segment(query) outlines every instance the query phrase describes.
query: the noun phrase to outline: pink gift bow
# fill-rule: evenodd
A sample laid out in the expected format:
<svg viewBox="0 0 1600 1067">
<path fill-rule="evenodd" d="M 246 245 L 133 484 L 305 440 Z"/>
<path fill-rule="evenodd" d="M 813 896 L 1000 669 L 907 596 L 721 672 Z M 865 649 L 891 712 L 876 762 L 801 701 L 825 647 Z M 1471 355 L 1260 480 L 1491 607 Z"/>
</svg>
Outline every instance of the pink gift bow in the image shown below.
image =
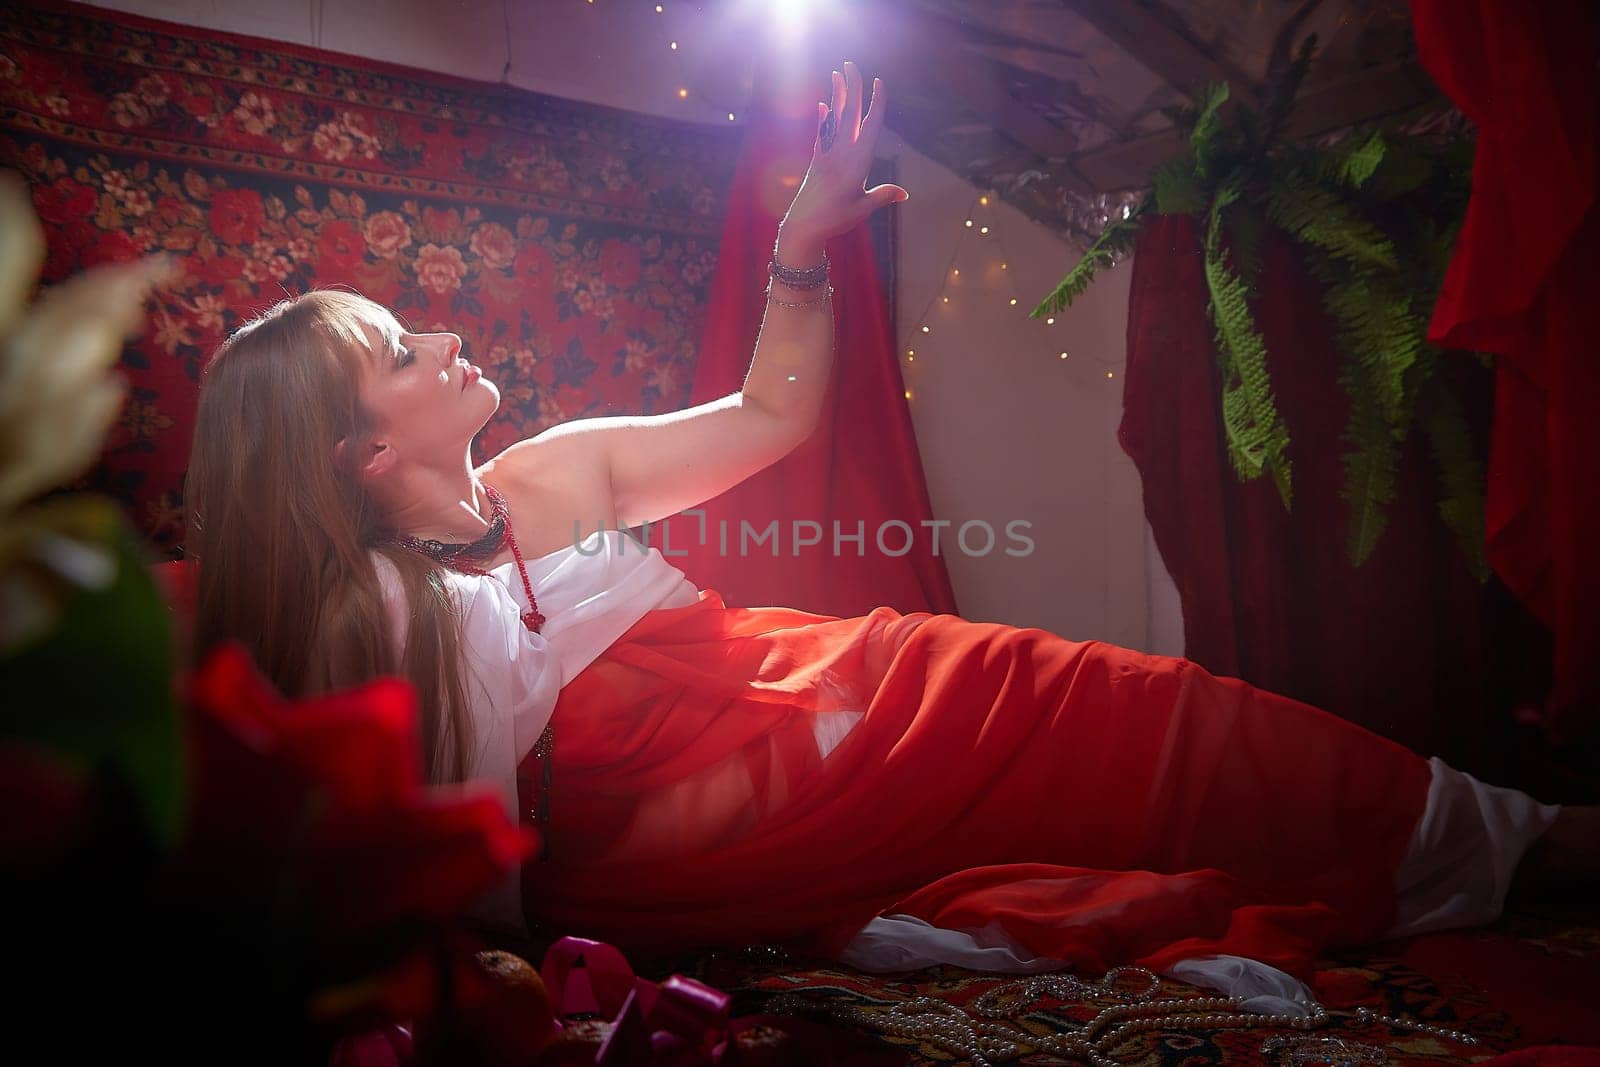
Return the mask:
<svg viewBox="0 0 1600 1067">
<path fill-rule="evenodd" d="M 595 1063 L 603 1067 L 646 1062 L 673 1067 L 698 1067 L 721 1064 L 729 1047 L 731 998 L 725 993 L 676 973 L 659 984 L 637 977 L 621 952 L 611 945 L 583 938 L 564 937 L 549 948 L 539 971 L 558 1019 L 580 1013 L 595 1013 L 614 1019 L 613 1029 L 596 1056 Z"/>
</svg>

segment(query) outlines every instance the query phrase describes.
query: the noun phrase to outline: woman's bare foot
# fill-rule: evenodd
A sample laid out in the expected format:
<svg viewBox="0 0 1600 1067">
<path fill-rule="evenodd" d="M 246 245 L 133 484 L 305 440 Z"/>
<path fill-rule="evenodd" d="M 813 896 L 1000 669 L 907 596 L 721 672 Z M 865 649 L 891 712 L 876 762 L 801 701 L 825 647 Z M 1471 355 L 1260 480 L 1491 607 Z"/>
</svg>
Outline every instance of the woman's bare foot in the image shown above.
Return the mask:
<svg viewBox="0 0 1600 1067">
<path fill-rule="evenodd" d="M 1505 911 L 1585 923 L 1600 923 L 1600 806 L 1565 805 L 1551 827 L 1536 840 L 1517 868 L 1506 900 Z"/>
</svg>

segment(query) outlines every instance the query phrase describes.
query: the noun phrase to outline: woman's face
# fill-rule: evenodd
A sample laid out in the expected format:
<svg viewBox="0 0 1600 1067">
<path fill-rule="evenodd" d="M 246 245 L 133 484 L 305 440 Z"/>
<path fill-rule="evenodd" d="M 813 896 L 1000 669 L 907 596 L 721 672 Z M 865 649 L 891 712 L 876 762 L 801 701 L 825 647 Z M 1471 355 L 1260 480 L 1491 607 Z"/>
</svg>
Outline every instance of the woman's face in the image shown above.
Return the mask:
<svg viewBox="0 0 1600 1067">
<path fill-rule="evenodd" d="M 362 323 L 362 331 L 370 344 L 362 354 L 359 398 L 378 423 L 374 442 L 396 450 L 396 459 L 403 462 L 458 462 L 469 442 L 498 408 L 500 397 L 497 387 L 461 356 L 461 338 L 453 333 L 414 333 L 403 330 L 391 313 L 375 304 L 371 319 Z"/>
</svg>

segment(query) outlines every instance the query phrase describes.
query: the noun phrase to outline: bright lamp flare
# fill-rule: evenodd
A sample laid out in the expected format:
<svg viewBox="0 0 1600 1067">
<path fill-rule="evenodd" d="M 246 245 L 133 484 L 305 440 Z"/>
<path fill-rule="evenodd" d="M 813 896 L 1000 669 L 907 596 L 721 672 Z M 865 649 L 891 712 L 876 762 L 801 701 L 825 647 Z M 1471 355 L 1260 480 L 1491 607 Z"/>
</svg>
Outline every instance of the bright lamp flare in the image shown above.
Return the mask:
<svg viewBox="0 0 1600 1067">
<path fill-rule="evenodd" d="M 816 0 L 770 0 L 768 7 L 774 28 L 781 34 L 796 36 L 803 34 L 806 28 L 808 10 Z"/>
</svg>

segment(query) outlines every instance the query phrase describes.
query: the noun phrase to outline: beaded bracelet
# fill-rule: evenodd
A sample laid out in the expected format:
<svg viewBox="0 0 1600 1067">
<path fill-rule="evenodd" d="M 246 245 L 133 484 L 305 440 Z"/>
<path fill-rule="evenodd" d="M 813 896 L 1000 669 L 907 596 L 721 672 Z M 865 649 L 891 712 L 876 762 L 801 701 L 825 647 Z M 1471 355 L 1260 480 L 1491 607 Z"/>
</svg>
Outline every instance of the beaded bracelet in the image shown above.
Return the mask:
<svg viewBox="0 0 1600 1067">
<path fill-rule="evenodd" d="M 829 264 L 825 251 L 822 263 L 813 267 L 802 269 L 789 268 L 779 263 L 775 254 L 769 265 L 769 272 L 773 278 L 792 288 L 803 290 L 818 289 L 827 283 Z"/>
<path fill-rule="evenodd" d="M 780 306 L 785 308 L 802 309 L 815 306 L 828 300 L 832 296 L 834 289 L 830 284 L 825 291 L 804 301 L 796 302 L 786 301 L 775 296 L 770 283 L 766 290 L 769 299 Z"/>
</svg>

